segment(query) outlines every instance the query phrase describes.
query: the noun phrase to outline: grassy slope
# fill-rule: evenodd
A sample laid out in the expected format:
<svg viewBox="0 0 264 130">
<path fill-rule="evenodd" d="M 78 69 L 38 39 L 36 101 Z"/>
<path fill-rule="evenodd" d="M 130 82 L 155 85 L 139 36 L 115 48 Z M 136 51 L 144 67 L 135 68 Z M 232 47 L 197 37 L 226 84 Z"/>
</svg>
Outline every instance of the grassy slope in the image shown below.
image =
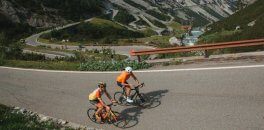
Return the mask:
<svg viewBox="0 0 264 130">
<path fill-rule="evenodd" d="M 70 39 L 70 41 L 81 42 L 83 43 L 88 42 L 98 42 L 102 44 L 114 44 L 110 42 L 112 42 L 118 39 L 129 38 L 143 37 L 144 35 L 143 33 L 131 31 L 120 25 L 111 21 L 103 19 L 96 18 L 91 21 L 87 23 L 82 23 L 78 25 L 65 29 L 57 31 L 56 31 L 46 34 L 45 34 L 41 37 L 47 39 L 55 38 L 60 41 L 63 39 Z"/>
<path fill-rule="evenodd" d="M 138 32 L 131 31 L 120 25 L 111 21 L 103 19 L 96 18 L 91 21 L 92 22 L 82 23 L 80 24 L 69 28 L 57 31 L 52 32 L 45 35 L 44 34 L 44 38 L 48 39 L 53 38 L 57 38 L 55 39 L 61 40 L 67 38 L 71 40 L 69 41 L 97 41 L 106 38 L 117 39 L 122 38 L 139 37 L 143 37 L 143 34 Z"/>
</svg>

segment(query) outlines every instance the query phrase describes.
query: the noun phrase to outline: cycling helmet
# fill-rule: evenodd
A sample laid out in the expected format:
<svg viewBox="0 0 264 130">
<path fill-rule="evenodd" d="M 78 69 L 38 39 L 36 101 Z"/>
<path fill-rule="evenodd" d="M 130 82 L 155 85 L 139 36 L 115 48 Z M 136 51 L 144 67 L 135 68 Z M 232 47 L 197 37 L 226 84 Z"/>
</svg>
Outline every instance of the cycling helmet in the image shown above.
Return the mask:
<svg viewBox="0 0 264 130">
<path fill-rule="evenodd" d="M 98 85 L 98 87 L 101 87 L 103 84 L 103 87 L 106 87 L 106 83 L 102 82 L 99 82 Z"/>
<path fill-rule="evenodd" d="M 132 72 L 132 68 L 131 67 L 127 67 L 126 66 L 125 71 L 129 73 Z"/>
</svg>

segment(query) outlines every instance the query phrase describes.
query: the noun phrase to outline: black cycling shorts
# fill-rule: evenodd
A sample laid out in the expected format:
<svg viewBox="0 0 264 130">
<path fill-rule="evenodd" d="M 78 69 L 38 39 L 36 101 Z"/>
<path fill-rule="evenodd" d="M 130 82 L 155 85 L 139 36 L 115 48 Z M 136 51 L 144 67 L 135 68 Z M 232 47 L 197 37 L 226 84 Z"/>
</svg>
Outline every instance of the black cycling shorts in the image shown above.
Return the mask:
<svg viewBox="0 0 264 130">
<path fill-rule="evenodd" d="M 118 82 L 117 81 L 117 85 L 122 88 L 123 88 L 123 87 L 122 83 Z M 129 84 L 127 82 L 124 83 Z"/>
<path fill-rule="evenodd" d="M 89 100 L 92 105 L 97 105 L 99 102 L 99 100 Z"/>
</svg>

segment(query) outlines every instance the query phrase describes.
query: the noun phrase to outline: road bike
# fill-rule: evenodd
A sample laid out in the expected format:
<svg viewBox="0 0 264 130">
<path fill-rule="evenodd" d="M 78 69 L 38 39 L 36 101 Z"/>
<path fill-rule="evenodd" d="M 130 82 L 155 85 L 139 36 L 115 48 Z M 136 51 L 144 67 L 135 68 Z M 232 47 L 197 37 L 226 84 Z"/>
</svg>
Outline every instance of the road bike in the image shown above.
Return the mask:
<svg viewBox="0 0 264 130">
<path fill-rule="evenodd" d="M 98 108 L 90 108 L 87 110 L 87 114 L 90 120 L 96 123 L 100 124 L 109 123 L 107 124 L 112 124 L 120 128 L 124 128 L 127 124 L 127 121 L 126 120 L 119 112 L 113 111 L 111 107 L 113 104 L 107 104 L 109 105 L 106 105 L 110 107 L 110 109 L 108 112 L 104 106 L 104 108 L 99 116 L 101 117 L 101 121 L 97 121 L 95 114 Z"/>
<path fill-rule="evenodd" d="M 139 92 L 139 88 L 143 87 L 146 84 L 142 83 L 136 86 L 132 89 L 131 90 L 131 98 L 133 101 L 132 105 L 133 104 L 135 104 L 143 107 L 150 102 L 150 99 L 144 94 Z M 130 103 L 127 102 L 127 96 L 125 90 L 125 89 L 123 86 L 123 91 L 116 92 L 114 95 L 114 99 L 119 102 L 120 105 L 130 105 Z"/>
</svg>

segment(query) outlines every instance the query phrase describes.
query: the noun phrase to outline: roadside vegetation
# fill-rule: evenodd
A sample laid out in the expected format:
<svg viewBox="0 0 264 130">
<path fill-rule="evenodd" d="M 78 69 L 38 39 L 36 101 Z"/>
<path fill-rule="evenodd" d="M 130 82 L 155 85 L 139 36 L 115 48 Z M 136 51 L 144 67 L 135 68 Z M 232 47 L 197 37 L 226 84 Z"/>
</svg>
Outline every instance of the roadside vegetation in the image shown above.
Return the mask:
<svg viewBox="0 0 264 130">
<path fill-rule="evenodd" d="M 73 53 L 73 51 L 69 50 L 65 49 L 67 48 L 60 49 L 62 48 L 52 48 L 51 46 L 47 45 L 32 46 L 25 44 L 23 44 L 22 47 L 26 50 L 28 50 L 36 52 L 44 52 L 42 53 L 51 52 L 62 52 L 69 53 Z"/>
<path fill-rule="evenodd" d="M 6 39 L 5 35 L 2 33 L 0 36 L 0 65 L 8 66 L 12 67 L 31 68 L 43 69 L 58 70 L 71 70 L 88 71 L 86 70 L 93 71 L 107 71 L 120 70 L 124 69 L 128 65 L 134 67 L 134 69 L 144 69 L 150 67 L 150 65 L 144 62 L 140 63 L 133 61 L 128 61 L 124 60 L 128 57 L 124 56 L 115 54 L 115 51 L 107 48 L 103 48 L 100 50 L 95 49 L 93 50 L 77 51 L 73 51 L 75 57 L 67 57 L 51 59 L 47 58 L 43 55 L 31 53 L 22 53 L 22 48 L 20 44 L 10 41 L 10 39 Z M 37 47 L 41 49 L 43 47 Z"/>
<path fill-rule="evenodd" d="M 188 32 L 186 30 L 182 30 L 181 27 L 182 25 L 175 21 L 173 21 L 167 24 L 167 26 L 171 27 L 173 30 L 174 31 L 170 34 L 173 36 L 178 37 L 176 38 L 180 38 L 186 33 Z"/>
<path fill-rule="evenodd" d="M 18 129 L 66 129 L 70 130 L 73 128 L 65 127 L 52 121 L 40 121 L 38 117 L 35 115 L 28 115 L 24 114 L 21 112 L 13 109 L 13 108 L 0 104 L 0 128 L 1 130 Z"/>
</svg>

